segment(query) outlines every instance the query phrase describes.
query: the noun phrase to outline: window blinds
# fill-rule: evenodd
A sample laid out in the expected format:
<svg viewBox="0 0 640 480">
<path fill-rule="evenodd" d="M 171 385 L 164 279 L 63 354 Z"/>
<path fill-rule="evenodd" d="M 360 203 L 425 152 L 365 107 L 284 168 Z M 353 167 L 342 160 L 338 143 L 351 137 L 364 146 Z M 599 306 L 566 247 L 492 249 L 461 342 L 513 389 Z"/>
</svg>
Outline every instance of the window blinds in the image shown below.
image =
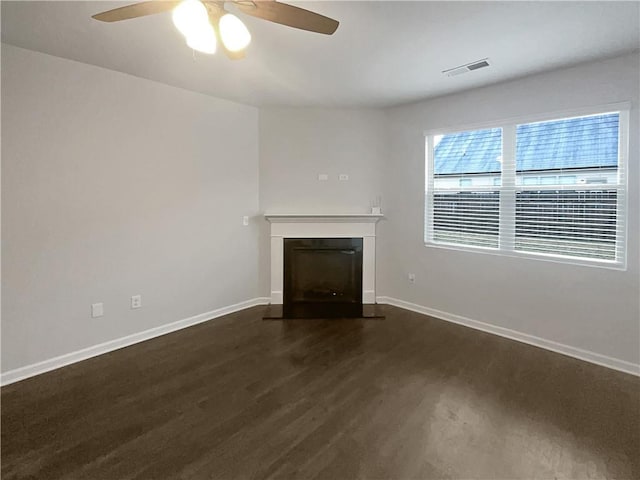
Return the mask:
<svg viewBox="0 0 640 480">
<path fill-rule="evenodd" d="M 516 167 L 515 250 L 519 251 L 607 260 L 615 260 L 621 257 L 623 249 L 620 201 L 624 195 L 622 172 L 618 165 L 619 113 L 518 125 L 516 131 Z"/>
<path fill-rule="evenodd" d="M 498 128 L 485 130 L 456 133 L 436 138 L 432 183 L 433 187 L 432 204 L 433 226 L 433 240 L 438 242 L 492 248 L 499 248 L 499 214 L 500 194 L 493 179 L 500 178 L 500 167 L 502 144 L 502 131 Z"/>
</svg>

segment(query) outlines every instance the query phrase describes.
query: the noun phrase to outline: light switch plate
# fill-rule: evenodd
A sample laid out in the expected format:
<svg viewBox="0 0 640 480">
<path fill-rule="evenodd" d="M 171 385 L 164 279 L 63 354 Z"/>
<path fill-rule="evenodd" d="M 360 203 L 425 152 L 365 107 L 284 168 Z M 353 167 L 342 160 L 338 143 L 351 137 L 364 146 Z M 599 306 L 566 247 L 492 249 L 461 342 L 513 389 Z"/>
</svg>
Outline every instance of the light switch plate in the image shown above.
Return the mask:
<svg viewBox="0 0 640 480">
<path fill-rule="evenodd" d="M 328 179 L 328 174 L 319 174 L 318 176 L 318 180 L 321 181 L 327 181 Z"/>
</svg>

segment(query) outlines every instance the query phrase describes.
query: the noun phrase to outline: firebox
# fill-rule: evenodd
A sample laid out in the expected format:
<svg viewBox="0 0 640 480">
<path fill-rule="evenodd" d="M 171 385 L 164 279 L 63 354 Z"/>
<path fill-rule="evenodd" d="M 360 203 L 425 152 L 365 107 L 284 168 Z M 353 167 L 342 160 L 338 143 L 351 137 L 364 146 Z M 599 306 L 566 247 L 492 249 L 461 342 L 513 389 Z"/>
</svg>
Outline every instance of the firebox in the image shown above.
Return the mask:
<svg viewBox="0 0 640 480">
<path fill-rule="evenodd" d="M 283 317 L 290 318 L 362 317 L 362 268 L 363 238 L 284 238 L 284 247 Z"/>
</svg>

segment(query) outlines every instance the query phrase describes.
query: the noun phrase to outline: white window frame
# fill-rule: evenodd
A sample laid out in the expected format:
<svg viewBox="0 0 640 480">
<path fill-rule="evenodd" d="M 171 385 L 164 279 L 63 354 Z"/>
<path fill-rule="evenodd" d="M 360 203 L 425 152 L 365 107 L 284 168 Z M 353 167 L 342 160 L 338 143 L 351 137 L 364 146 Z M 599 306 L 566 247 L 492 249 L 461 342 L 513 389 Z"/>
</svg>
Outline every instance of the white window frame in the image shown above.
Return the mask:
<svg viewBox="0 0 640 480">
<path fill-rule="evenodd" d="M 619 270 L 627 270 L 628 199 L 629 112 L 631 107 L 630 102 L 616 103 L 505 119 L 453 127 L 448 127 L 424 131 L 425 139 L 425 182 L 424 241 L 426 247 L 522 258 Z M 530 123 L 559 120 L 567 118 L 612 113 L 619 113 L 618 174 L 622 181 L 618 184 L 617 209 L 621 230 L 618 240 L 622 243 L 621 249 L 623 254 L 621 259 L 609 260 L 583 258 L 532 252 L 515 251 L 515 214 L 516 178 L 515 172 L 516 134 L 517 125 Z M 493 188 L 500 190 L 499 248 L 433 242 L 433 226 L 434 162 L 433 153 L 435 136 L 492 128 L 502 128 L 502 169 L 501 173 L 502 185 Z M 461 190 L 478 190 L 473 187 L 461 187 Z"/>
</svg>

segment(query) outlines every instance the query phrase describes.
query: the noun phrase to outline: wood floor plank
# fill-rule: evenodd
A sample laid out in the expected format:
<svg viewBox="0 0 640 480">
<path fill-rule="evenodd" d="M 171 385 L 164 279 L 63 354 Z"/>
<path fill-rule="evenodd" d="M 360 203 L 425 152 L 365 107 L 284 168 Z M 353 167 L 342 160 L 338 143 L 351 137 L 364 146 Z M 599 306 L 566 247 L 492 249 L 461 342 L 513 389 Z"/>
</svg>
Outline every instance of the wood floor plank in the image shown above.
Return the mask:
<svg viewBox="0 0 640 480">
<path fill-rule="evenodd" d="M 225 479 L 270 478 L 363 479 L 492 478 L 496 479 L 567 478 L 640 478 L 640 379 L 537 348 L 389 306 L 381 306 L 385 320 L 337 319 L 262 321 L 266 308 L 256 307 L 44 374 L 2 388 L 2 478 L 93 479 Z"/>
</svg>

